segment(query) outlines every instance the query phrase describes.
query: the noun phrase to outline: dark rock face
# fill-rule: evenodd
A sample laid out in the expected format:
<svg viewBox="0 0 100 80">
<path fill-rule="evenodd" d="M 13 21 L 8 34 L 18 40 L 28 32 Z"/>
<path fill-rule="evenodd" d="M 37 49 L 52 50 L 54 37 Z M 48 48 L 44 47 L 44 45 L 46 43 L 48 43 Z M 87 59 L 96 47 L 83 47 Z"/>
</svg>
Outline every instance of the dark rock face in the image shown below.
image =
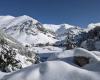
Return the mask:
<svg viewBox="0 0 100 80">
<path fill-rule="evenodd" d="M 90 31 L 88 31 L 88 33 L 87 33 L 87 39 L 85 40 L 87 42 L 85 43 L 86 47 L 83 47 L 84 48 L 90 51 L 97 50 L 98 51 L 98 49 L 96 48 L 95 44 L 97 41 L 100 41 L 100 26 L 95 26 L 96 27 L 90 30 Z M 81 47 L 82 47 L 82 46 Z"/>
<path fill-rule="evenodd" d="M 89 51 L 95 50 L 95 44 L 93 43 L 95 43 L 94 39 L 88 39 L 86 42 L 86 43 L 88 50 L 91 50 Z"/>
<path fill-rule="evenodd" d="M 89 58 L 83 57 L 84 56 L 80 56 L 78 57 L 74 57 L 74 63 L 81 67 L 86 66 L 84 65 L 89 64 Z"/>
<path fill-rule="evenodd" d="M 88 32 L 88 35 L 89 39 L 94 39 L 96 37 L 100 38 L 100 26 L 96 26 L 96 27 Z"/>
</svg>

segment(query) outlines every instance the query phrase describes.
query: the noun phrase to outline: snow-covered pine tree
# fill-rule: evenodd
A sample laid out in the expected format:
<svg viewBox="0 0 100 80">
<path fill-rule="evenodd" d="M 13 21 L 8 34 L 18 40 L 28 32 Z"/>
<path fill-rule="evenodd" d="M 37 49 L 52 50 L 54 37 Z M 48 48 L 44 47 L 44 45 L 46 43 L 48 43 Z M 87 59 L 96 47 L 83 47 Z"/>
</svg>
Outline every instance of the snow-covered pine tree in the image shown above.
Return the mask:
<svg viewBox="0 0 100 80">
<path fill-rule="evenodd" d="M 9 72 L 14 71 L 18 69 L 21 69 L 22 67 L 20 63 L 21 62 L 15 59 L 16 54 L 16 50 L 12 49 L 14 48 L 9 47 L 6 40 L 5 39 L 1 39 L 0 42 L 1 49 L 0 52 L 0 70 L 4 72 Z"/>
</svg>

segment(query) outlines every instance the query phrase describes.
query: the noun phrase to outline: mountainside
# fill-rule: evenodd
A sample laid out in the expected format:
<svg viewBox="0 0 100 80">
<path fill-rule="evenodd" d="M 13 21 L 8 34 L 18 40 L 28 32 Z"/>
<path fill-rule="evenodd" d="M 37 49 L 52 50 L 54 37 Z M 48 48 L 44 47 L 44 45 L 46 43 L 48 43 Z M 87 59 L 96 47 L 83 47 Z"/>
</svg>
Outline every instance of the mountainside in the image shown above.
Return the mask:
<svg viewBox="0 0 100 80">
<path fill-rule="evenodd" d="M 99 80 L 100 78 L 100 29 L 100 23 L 95 23 L 89 24 L 87 28 L 82 28 L 80 27 L 67 24 L 62 24 L 58 25 L 52 24 L 43 24 L 40 22 L 26 15 L 17 17 L 9 16 L 0 16 L 0 80 Z"/>
<path fill-rule="evenodd" d="M 55 25 L 53 24 L 43 24 L 43 27 L 46 29 L 50 30 L 54 32 L 58 32 L 56 31 L 62 27 L 64 27 L 66 29 L 74 27 L 76 27 L 68 24 Z M 61 32 L 63 32 L 62 30 Z"/>
<path fill-rule="evenodd" d="M 9 16 L 1 16 L 0 19 L 0 28 L 4 30 L 7 34 L 11 35 L 11 36 L 19 41 L 25 45 L 25 44 L 29 44 L 33 45 L 38 44 L 44 44 L 49 43 L 51 44 L 56 42 L 56 41 L 65 39 L 66 35 L 67 35 L 68 29 L 73 28 L 78 28 L 74 26 L 72 26 L 67 24 L 55 25 L 42 24 L 38 21 L 28 16 L 24 15 L 24 16 L 17 17 Z"/>
<path fill-rule="evenodd" d="M 20 42 L 24 44 L 22 45 L 31 45 L 33 46 L 42 44 L 46 45 L 44 44 L 54 44 L 56 42 L 60 41 L 65 40 L 68 34 L 72 34 L 72 36 L 78 35 L 80 33 L 84 31 L 81 28 L 67 24 L 56 25 L 50 24 L 43 24 L 36 20 L 28 16 L 24 15 L 24 16 L 17 17 L 9 16 L 1 16 L 0 19 L 0 28 L 6 32 L 6 33 L 10 35 L 14 38 L 18 40 Z"/>
<path fill-rule="evenodd" d="M 4 22 L 5 23 L 0 25 L 1 26 L 1 30 L 2 28 L 6 33 L 10 35 L 14 38 L 18 40 L 19 42 L 23 43 L 23 45 L 29 44 L 28 45 L 30 44 L 32 45 L 39 44 L 43 44 L 41 43 L 45 44 L 49 42 L 50 43 L 54 43 L 56 40 L 57 42 L 57 40 L 47 35 L 45 35 L 45 31 L 43 27 L 42 29 L 42 24 L 36 20 L 28 16 L 24 15 L 25 16 L 16 17 L 12 17 L 6 16 L 2 18 L 1 17 L 0 23 Z"/>
<path fill-rule="evenodd" d="M 89 36 L 90 37 L 94 35 L 90 35 L 89 31 L 90 31 L 95 28 L 95 27 L 100 26 L 100 24 L 99 23 L 93 24 L 93 23 L 88 25 L 88 28 L 84 29 L 79 27 L 67 24 L 53 25 L 55 24 L 43 24 L 36 20 L 26 15 L 22 16 L 16 17 L 10 16 L 1 16 L 0 19 L 0 26 L 1 30 L 2 30 L 8 34 L 21 43 L 23 44 L 21 45 L 28 46 L 30 50 L 31 48 L 31 51 L 35 51 L 32 49 L 36 49 L 35 52 L 39 52 L 38 48 L 32 48 L 35 47 L 42 47 L 40 48 L 47 46 L 53 46 L 51 45 L 58 47 L 65 47 L 67 49 L 72 49 L 76 47 L 82 47 L 89 50 L 98 50 L 100 49 L 95 49 L 99 46 L 99 42 L 96 40 L 95 44 L 91 44 L 91 42 L 92 41 L 93 43 L 94 39 L 90 40 Z M 87 46 L 88 44 L 88 48 Z"/>
<path fill-rule="evenodd" d="M 38 62 L 37 59 L 37 55 L 33 52 L 29 51 L 28 49 L 21 45 L 21 43 L 11 37 L 3 32 L 3 31 L 0 30 L 0 70 L 4 72 L 8 72 L 15 71 L 22 68 L 26 67 L 35 63 Z"/>
</svg>

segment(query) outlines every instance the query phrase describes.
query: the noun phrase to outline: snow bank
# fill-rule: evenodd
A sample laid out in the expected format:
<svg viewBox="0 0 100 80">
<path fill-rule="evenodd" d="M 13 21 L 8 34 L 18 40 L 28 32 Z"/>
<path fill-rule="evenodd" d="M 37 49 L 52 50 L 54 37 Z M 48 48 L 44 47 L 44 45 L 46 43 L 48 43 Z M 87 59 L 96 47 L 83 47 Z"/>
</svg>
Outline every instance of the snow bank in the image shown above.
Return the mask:
<svg viewBox="0 0 100 80">
<path fill-rule="evenodd" d="M 61 61 L 50 61 L 36 65 L 31 66 L 27 68 L 21 70 L 13 73 L 9 75 L 3 76 L 5 77 L 1 80 L 100 80 L 100 73 L 90 71 L 78 68 L 71 65 L 65 62 Z"/>
<path fill-rule="evenodd" d="M 75 48 L 74 56 L 79 57 L 84 57 L 89 58 L 90 62 L 89 60 L 90 63 L 94 63 L 100 60 L 100 57 L 96 56 L 94 53 L 82 48 L 77 48 L 76 50 Z"/>
<path fill-rule="evenodd" d="M 96 51 L 89 51 L 81 48 L 77 48 L 72 50 L 67 50 L 63 52 L 58 53 L 54 53 L 54 54 L 50 56 L 48 60 L 49 60 L 51 61 L 47 61 L 39 64 L 35 64 L 26 68 L 20 70 L 4 76 L 2 79 L 3 80 L 100 80 L 100 56 L 99 54 L 100 52 Z M 72 63 L 73 63 L 71 58 L 75 56 L 81 56 L 85 57 L 90 58 L 91 64 L 89 64 L 81 68 L 71 64 Z M 67 61 L 62 60 L 64 59 Z"/>
<path fill-rule="evenodd" d="M 100 74 L 100 61 L 97 62 L 93 64 L 90 64 L 83 67 L 85 69 L 89 70 L 90 71 L 99 72 Z"/>
<path fill-rule="evenodd" d="M 65 51 L 63 53 L 63 51 L 59 53 L 55 53 L 51 55 L 48 59 L 49 60 L 53 60 L 62 59 L 70 57 L 73 57 L 74 53 L 74 51 L 72 50 L 67 50 Z"/>
<path fill-rule="evenodd" d="M 62 52 L 63 49 L 58 47 L 50 46 L 45 46 L 43 47 L 32 47 L 30 50 L 35 52 L 39 55 L 40 59 L 40 60 L 44 62 L 45 60 L 46 62 L 48 58 L 52 55 L 56 53 Z"/>
<path fill-rule="evenodd" d="M 0 71 L 0 79 L 1 80 L 1 78 L 5 77 L 4 76 L 9 74 L 10 73 L 5 73 Z"/>
<path fill-rule="evenodd" d="M 63 52 L 64 51 L 61 52 L 52 54 L 48 59 L 49 61 L 56 60 L 61 60 L 71 64 L 75 64 L 74 61 L 74 57 L 82 57 L 89 58 L 89 62 L 88 65 L 95 63 L 99 61 L 100 61 L 100 52 L 96 51 L 89 51 L 85 49 L 81 48 L 77 48 L 72 50 L 67 50 Z"/>
</svg>

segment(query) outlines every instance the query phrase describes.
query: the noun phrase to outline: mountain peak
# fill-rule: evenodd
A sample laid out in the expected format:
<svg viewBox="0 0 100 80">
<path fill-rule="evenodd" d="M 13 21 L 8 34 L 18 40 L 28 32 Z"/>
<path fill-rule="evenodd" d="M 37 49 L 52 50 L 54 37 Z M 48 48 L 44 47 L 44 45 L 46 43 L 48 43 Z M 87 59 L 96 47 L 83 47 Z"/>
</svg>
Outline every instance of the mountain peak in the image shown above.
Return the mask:
<svg viewBox="0 0 100 80">
<path fill-rule="evenodd" d="M 39 22 L 37 20 L 32 18 L 32 17 L 25 15 L 21 15 L 23 16 L 15 17 L 23 21 L 32 20 L 34 25 L 36 23 Z"/>
</svg>

